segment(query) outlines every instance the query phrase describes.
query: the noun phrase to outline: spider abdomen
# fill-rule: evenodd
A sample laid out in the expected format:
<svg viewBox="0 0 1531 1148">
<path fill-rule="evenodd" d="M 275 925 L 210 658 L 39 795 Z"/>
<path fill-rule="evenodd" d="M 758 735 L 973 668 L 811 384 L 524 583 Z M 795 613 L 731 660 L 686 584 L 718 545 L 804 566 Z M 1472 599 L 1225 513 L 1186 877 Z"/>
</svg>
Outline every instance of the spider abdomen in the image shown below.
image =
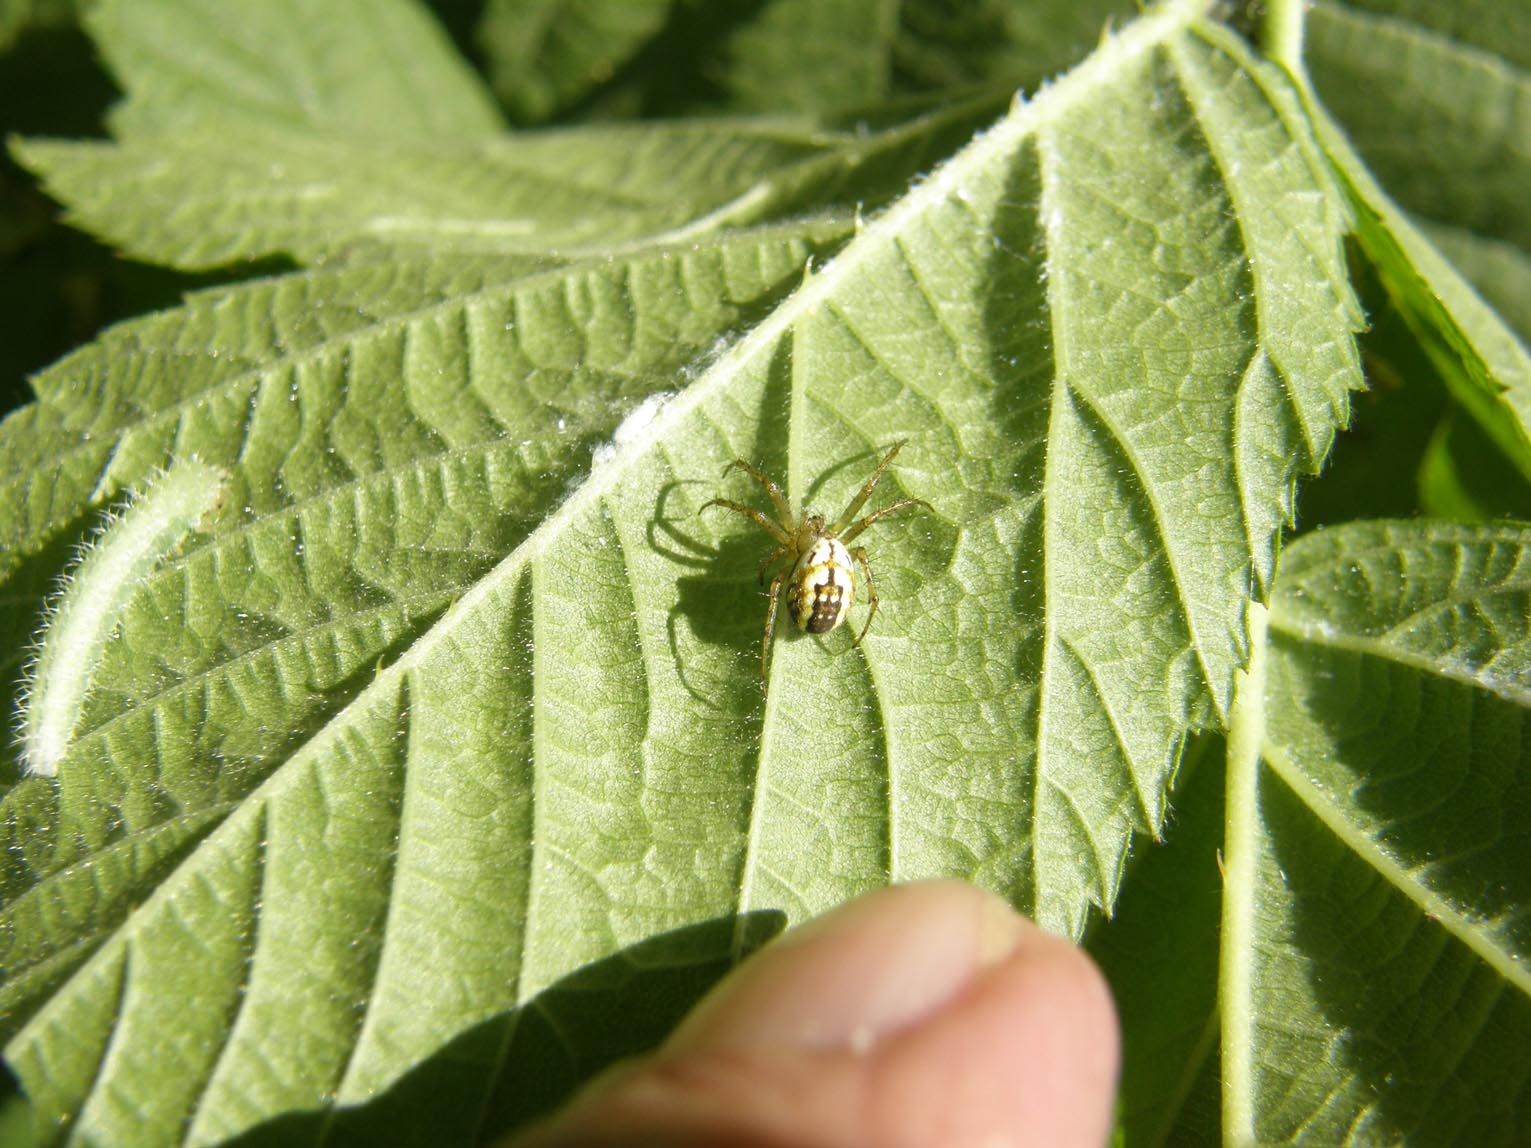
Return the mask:
<svg viewBox="0 0 1531 1148">
<path fill-rule="evenodd" d="M 799 630 L 815 634 L 829 633 L 842 623 L 849 612 L 854 596 L 854 580 L 851 555 L 845 545 L 834 537 L 820 537 L 801 555 L 793 569 L 789 582 L 787 605 L 794 623 Z"/>
</svg>

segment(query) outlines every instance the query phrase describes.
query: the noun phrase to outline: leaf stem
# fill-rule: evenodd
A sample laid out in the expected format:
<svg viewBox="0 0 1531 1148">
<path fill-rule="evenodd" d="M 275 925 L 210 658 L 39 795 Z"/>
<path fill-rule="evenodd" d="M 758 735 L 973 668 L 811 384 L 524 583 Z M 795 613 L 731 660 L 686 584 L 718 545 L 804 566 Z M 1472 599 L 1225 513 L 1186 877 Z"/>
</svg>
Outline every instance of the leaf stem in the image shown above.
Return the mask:
<svg viewBox="0 0 1531 1148">
<path fill-rule="evenodd" d="M 1248 668 L 1237 675 L 1227 740 L 1227 768 L 1223 913 L 1221 935 L 1219 1006 L 1222 1019 L 1223 1132 L 1225 1145 L 1242 1145 L 1255 1143 L 1252 1103 L 1254 1097 L 1252 960 L 1255 950 L 1255 922 L 1258 856 L 1258 768 L 1264 733 L 1264 707 L 1269 611 L 1262 605 L 1251 602 L 1248 609 L 1250 656 Z"/>
<path fill-rule="evenodd" d="M 1261 27 L 1261 48 L 1265 55 L 1283 66 L 1294 75 L 1302 76 L 1303 38 L 1307 6 L 1305 0 L 1270 0 Z"/>
</svg>

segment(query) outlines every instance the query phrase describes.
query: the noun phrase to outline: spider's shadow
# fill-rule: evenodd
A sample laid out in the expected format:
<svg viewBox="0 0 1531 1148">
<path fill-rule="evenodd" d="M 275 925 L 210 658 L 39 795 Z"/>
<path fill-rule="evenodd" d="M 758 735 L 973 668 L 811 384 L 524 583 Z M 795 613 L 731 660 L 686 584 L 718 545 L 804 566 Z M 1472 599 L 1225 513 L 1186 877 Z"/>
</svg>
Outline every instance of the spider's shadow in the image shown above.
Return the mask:
<svg viewBox="0 0 1531 1148">
<path fill-rule="evenodd" d="M 735 693 L 736 678 L 753 686 L 758 680 L 758 658 L 767 604 L 765 588 L 756 580 L 761 560 L 775 545 L 763 532 L 749 524 L 725 536 L 716 546 L 707 545 L 694 534 L 689 525 L 698 521 L 694 512 L 674 513 L 669 502 L 680 487 L 701 484 L 677 479 L 662 487 L 646 532 L 649 548 L 679 566 L 695 572 L 676 577 L 676 601 L 668 613 L 667 632 L 671 653 L 683 686 L 699 701 L 715 707 L 726 703 L 722 693 Z M 694 640 L 733 651 L 741 668 L 740 675 L 731 675 L 729 689 L 706 688 L 687 677 L 686 660 L 681 653 L 679 627 L 683 619 Z"/>
<path fill-rule="evenodd" d="M 847 457 L 825 469 L 809 486 L 805 492 L 802 507 L 798 508 L 800 514 L 820 513 L 827 523 L 833 524 L 861 487 L 859 483 L 847 493 L 838 506 L 828 507 L 822 504 L 821 493 L 825 486 L 841 472 L 855 468 L 864 468 L 869 475 L 870 469 L 866 465 L 869 458 L 874 466 L 886 451 L 882 448 L 870 448 L 865 451 Z M 880 498 L 885 484 L 895 481 L 891 474 L 884 474 L 877 489 Z M 862 513 L 870 513 L 871 509 L 864 507 Z"/>
</svg>

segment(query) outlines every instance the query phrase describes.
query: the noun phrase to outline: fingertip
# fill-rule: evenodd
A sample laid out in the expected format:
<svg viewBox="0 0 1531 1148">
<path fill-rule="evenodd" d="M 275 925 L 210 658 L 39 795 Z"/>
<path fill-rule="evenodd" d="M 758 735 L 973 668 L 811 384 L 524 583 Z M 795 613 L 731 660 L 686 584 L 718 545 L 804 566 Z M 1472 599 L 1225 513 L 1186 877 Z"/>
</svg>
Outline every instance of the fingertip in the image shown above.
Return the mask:
<svg viewBox="0 0 1531 1148">
<path fill-rule="evenodd" d="M 699 1006 L 668 1042 L 668 1048 L 778 1044 L 821 1048 L 872 1042 L 915 1020 L 959 993 L 976 971 L 1006 956 L 1035 927 L 1013 912 L 1002 899 L 960 881 L 936 880 L 880 889 L 793 930 L 748 961 Z"/>
<path fill-rule="evenodd" d="M 1002 1143 L 1084 1148 L 1105 1143 L 1111 1131 L 1120 1060 L 1120 1035 L 1114 1002 L 1104 977 L 1089 956 L 1069 942 L 1033 926 L 1013 951 L 976 975 L 964 992 L 941 1010 L 893 1041 L 884 1052 L 880 1088 L 907 1106 L 907 1119 L 929 1125 L 908 1141 Z"/>
<path fill-rule="evenodd" d="M 848 1148 L 974 1143 L 1055 1148 L 1098 1148 L 1109 1135 L 1121 1047 L 1115 1011 L 1104 977 L 1084 952 L 1023 918 L 998 897 L 956 881 L 933 881 L 880 890 L 793 931 L 737 969 L 688 1019 L 653 1060 L 624 1067 L 524 1143 L 545 1146 L 594 1144 L 821 1145 Z"/>
</svg>

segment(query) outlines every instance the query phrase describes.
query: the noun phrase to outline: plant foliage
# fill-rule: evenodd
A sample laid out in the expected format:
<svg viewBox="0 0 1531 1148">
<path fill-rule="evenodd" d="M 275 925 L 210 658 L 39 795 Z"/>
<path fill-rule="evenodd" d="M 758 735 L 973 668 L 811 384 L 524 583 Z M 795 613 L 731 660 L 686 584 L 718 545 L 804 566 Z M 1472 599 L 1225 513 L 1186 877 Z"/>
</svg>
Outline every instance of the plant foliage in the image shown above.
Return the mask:
<svg viewBox="0 0 1531 1148">
<path fill-rule="evenodd" d="M 0 1035 L 46 1144 L 473 1143 L 541 1112 L 601 1064 L 652 1044 L 710 981 L 774 931 L 887 882 L 956 875 L 1000 892 L 1052 930 L 1087 941 L 1111 975 L 1125 1022 L 1124 1143 L 1521 1143 L 1531 1105 L 1531 740 L 1531 527 L 1503 516 L 1531 504 L 1531 223 L 1531 19 L 1511 0 L 1456 11 L 1412 0 L 1280 5 L 1242 29 L 1185 0 L 1149 9 L 1012 0 L 773 0 L 746 6 L 587 0 L 487 0 L 472 36 L 488 80 L 416 2 L 100 0 L 85 25 L 122 92 L 104 139 L 19 138 L 11 149 L 80 227 L 134 261 L 243 277 L 110 328 L 31 380 L 34 397 L 0 424 L 0 643 L 18 722 L 0 818 Z M 930 503 L 865 535 L 883 605 L 866 641 L 781 635 L 762 691 L 758 532 L 702 503 L 755 496 L 724 465 L 740 457 L 781 478 L 791 502 L 837 511 L 893 440 L 907 442 L 878 494 Z M 191 484 L 164 522 L 130 536 L 176 474 Z M 0 6 L 0 35 L 25 34 L 26 5 Z M 39 713 L 56 777 L 35 770 Z"/>
</svg>

